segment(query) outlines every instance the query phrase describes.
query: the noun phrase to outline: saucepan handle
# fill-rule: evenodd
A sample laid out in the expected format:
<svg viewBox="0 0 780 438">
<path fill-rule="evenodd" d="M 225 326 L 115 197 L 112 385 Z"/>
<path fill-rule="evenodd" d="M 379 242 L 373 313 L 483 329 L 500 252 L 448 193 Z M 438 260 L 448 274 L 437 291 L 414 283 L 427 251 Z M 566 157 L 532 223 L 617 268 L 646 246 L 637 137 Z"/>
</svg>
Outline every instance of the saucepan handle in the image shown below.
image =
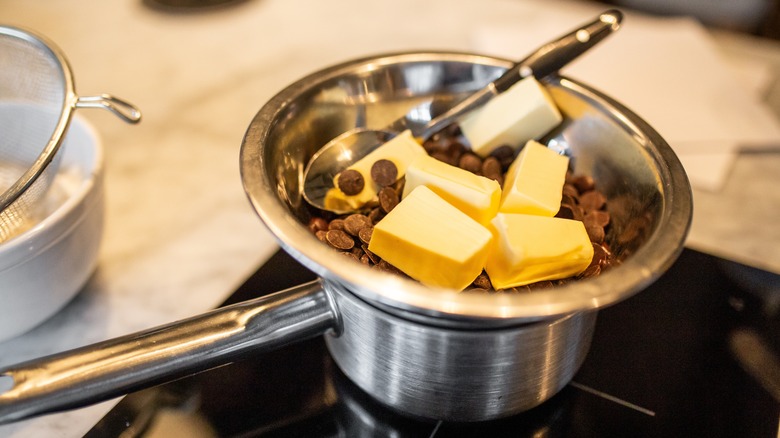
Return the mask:
<svg viewBox="0 0 780 438">
<path fill-rule="evenodd" d="M 340 331 L 340 319 L 333 299 L 322 282 L 318 280 L 259 298 L 215 310 L 205 314 L 126 336 L 0 369 L 0 424 L 11 422 L 42 414 L 80 407 L 106 400 L 120 395 L 224 364 L 249 351 L 266 351 L 323 334 L 330 330 Z"/>
</svg>

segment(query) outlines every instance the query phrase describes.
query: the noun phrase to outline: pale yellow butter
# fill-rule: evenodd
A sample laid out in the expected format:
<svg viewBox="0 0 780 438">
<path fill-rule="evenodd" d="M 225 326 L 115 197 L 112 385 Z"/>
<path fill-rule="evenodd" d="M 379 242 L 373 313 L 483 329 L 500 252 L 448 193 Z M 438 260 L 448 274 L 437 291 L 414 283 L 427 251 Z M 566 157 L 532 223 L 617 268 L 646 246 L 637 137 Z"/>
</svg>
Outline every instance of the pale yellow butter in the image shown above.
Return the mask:
<svg viewBox="0 0 780 438">
<path fill-rule="evenodd" d="M 531 215 L 498 213 L 489 226 L 494 237 L 486 265 L 486 270 L 495 289 L 501 289 L 529 284 L 540 281 L 566 278 L 579 274 L 587 268 L 593 257 L 593 248 L 582 221 Z"/>
<path fill-rule="evenodd" d="M 492 238 L 490 231 L 447 202 L 427 187 L 419 186 L 405 197 L 402 201 L 375 226 L 368 249 L 408 275 L 426 285 L 462 290 L 471 284 L 482 271 L 485 265 Z"/>
<path fill-rule="evenodd" d="M 569 161 L 568 157 L 560 154 L 533 140 L 529 140 L 509 168 L 505 180 L 499 212 L 517 213 L 547 216 L 555 216 L 559 210 L 562 197 L 562 192 Z"/>
<path fill-rule="evenodd" d="M 484 157 L 498 147 L 504 145 L 518 147 L 531 139 L 538 139 L 560 123 L 562 119 L 561 113 L 545 88 L 532 75 L 521 80 L 506 91 L 493 98 L 482 107 L 468 114 L 459 120 L 460 127 L 474 152 Z"/>
<path fill-rule="evenodd" d="M 382 159 L 386 159 L 393 162 L 397 168 L 399 179 L 405 175 L 406 167 L 416 158 L 422 155 L 427 156 L 425 149 L 415 140 L 410 130 L 405 130 L 352 165 L 347 169 L 353 169 L 361 173 L 365 182 L 363 190 L 355 195 L 349 196 L 338 190 L 338 174 L 334 178 L 334 188 L 327 191 L 324 203 L 326 208 L 333 211 L 348 211 L 357 210 L 376 198 L 379 189 L 371 177 L 370 171 L 375 162 Z"/>
<path fill-rule="evenodd" d="M 356 200 L 351 203 L 351 199 L 337 188 L 331 188 L 326 193 L 323 203 L 325 209 L 334 212 L 339 212 L 339 213 L 359 210 L 365 203 L 361 204 Z"/>
<path fill-rule="evenodd" d="M 486 225 L 497 213 L 501 197 L 501 187 L 496 181 L 485 177 L 476 175 L 466 170 L 450 165 L 428 155 L 416 157 L 407 169 L 403 197 L 405 197 L 417 187 L 423 185 L 427 187 L 448 202 L 481 224 Z"/>
</svg>

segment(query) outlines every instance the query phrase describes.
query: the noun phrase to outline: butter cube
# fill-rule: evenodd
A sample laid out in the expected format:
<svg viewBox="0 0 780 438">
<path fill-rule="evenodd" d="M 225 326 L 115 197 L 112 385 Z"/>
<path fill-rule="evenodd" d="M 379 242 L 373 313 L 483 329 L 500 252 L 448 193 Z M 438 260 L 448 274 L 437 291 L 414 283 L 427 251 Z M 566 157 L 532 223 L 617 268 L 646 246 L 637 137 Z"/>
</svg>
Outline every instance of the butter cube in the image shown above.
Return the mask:
<svg viewBox="0 0 780 438">
<path fill-rule="evenodd" d="M 469 142 L 473 151 L 484 157 L 498 147 L 504 145 L 518 147 L 531 139 L 538 139 L 560 123 L 562 119 L 560 112 L 544 87 L 532 75 L 521 80 L 506 91 L 493 98 L 482 107 L 464 116 L 459 122 L 462 132 Z"/>
<path fill-rule="evenodd" d="M 499 211 L 506 213 L 517 213 L 539 215 L 553 217 L 559 211 L 569 158 L 556 152 L 533 140 L 529 140 L 509 168 L 506 177 Z"/>
<path fill-rule="evenodd" d="M 424 155 L 416 158 L 407 169 L 403 197 L 405 197 L 417 187 L 423 185 L 427 187 L 448 202 L 481 224 L 486 225 L 497 213 L 501 197 L 501 187 L 496 181 L 485 177 L 476 175 L 466 170 L 450 165 L 428 155 Z"/>
<path fill-rule="evenodd" d="M 343 213 L 360 210 L 360 208 L 366 203 L 359 201 L 353 197 L 348 196 L 336 188 L 331 188 L 326 193 L 323 203 L 324 208 L 329 211 Z"/>
<path fill-rule="evenodd" d="M 371 169 L 375 162 L 382 159 L 386 159 L 394 163 L 398 171 L 398 179 L 404 176 L 407 167 L 416 157 L 428 154 L 412 135 L 410 130 L 406 130 L 371 152 L 348 168 L 356 170 L 363 176 L 365 183 L 362 192 L 351 196 L 344 194 L 338 187 L 338 174 L 334 178 L 334 188 L 327 191 L 324 203 L 326 208 L 333 211 L 351 211 L 359 209 L 369 202 L 376 198 L 379 188 L 371 178 Z"/>
<path fill-rule="evenodd" d="M 593 257 L 593 248 L 582 221 L 531 215 L 498 213 L 490 225 L 494 238 L 485 268 L 495 289 L 501 289 L 529 284 L 540 281 L 565 278 L 579 274 L 587 268 Z"/>
<path fill-rule="evenodd" d="M 408 275 L 426 285 L 462 290 L 471 284 L 484 268 L 492 238 L 490 231 L 444 200 L 430 189 L 420 185 L 407 196 L 374 227 L 368 249 Z"/>
</svg>

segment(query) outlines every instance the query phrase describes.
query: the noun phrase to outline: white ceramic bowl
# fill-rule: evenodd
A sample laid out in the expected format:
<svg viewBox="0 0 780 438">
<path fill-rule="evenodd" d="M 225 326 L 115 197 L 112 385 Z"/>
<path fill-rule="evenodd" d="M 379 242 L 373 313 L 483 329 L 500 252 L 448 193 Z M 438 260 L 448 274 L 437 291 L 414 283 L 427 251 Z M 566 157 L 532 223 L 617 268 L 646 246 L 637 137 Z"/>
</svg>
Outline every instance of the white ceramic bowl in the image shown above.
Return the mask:
<svg viewBox="0 0 780 438">
<path fill-rule="evenodd" d="M 46 198 L 46 212 L 44 218 L 32 228 L 0 244 L 0 342 L 26 332 L 55 314 L 81 290 L 95 269 L 102 234 L 104 209 L 103 190 L 103 154 L 102 145 L 96 132 L 87 122 L 75 116 L 72 121 L 63 146 L 61 165 L 55 181 Z"/>
</svg>

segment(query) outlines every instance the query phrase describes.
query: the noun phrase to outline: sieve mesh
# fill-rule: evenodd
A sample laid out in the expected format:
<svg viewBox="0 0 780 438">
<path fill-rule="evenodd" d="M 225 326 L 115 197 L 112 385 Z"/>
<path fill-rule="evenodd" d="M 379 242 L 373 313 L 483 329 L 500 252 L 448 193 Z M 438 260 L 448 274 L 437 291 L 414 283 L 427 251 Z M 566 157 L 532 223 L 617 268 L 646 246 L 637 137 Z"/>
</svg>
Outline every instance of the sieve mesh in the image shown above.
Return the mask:
<svg viewBox="0 0 780 438">
<path fill-rule="evenodd" d="M 0 241 L 6 240 L 30 227 L 37 220 L 42 208 L 42 201 L 57 171 L 61 154 L 46 152 L 60 140 L 57 130 L 65 106 L 67 73 L 56 55 L 44 44 L 12 29 L 4 29 L 0 35 L 0 193 L 14 201 L 0 211 Z M 39 161 L 43 167 L 28 187 L 20 188 L 14 187 Z"/>
<path fill-rule="evenodd" d="M 78 107 L 104 107 L 130 123 L 137 123 L 141 117 L 140 112 L 130 104 L 107 94 L 87 97 L 79 97 L 75 95 L 70 67 L 59 49 L 42 37 L 14 27 L 0 26 L 0 243 L 32 227 L 39 220 L 44 208 L 44 199 L 57 173 L 61 155 L 59 151 L 74 109 Z"/>
</svg>

